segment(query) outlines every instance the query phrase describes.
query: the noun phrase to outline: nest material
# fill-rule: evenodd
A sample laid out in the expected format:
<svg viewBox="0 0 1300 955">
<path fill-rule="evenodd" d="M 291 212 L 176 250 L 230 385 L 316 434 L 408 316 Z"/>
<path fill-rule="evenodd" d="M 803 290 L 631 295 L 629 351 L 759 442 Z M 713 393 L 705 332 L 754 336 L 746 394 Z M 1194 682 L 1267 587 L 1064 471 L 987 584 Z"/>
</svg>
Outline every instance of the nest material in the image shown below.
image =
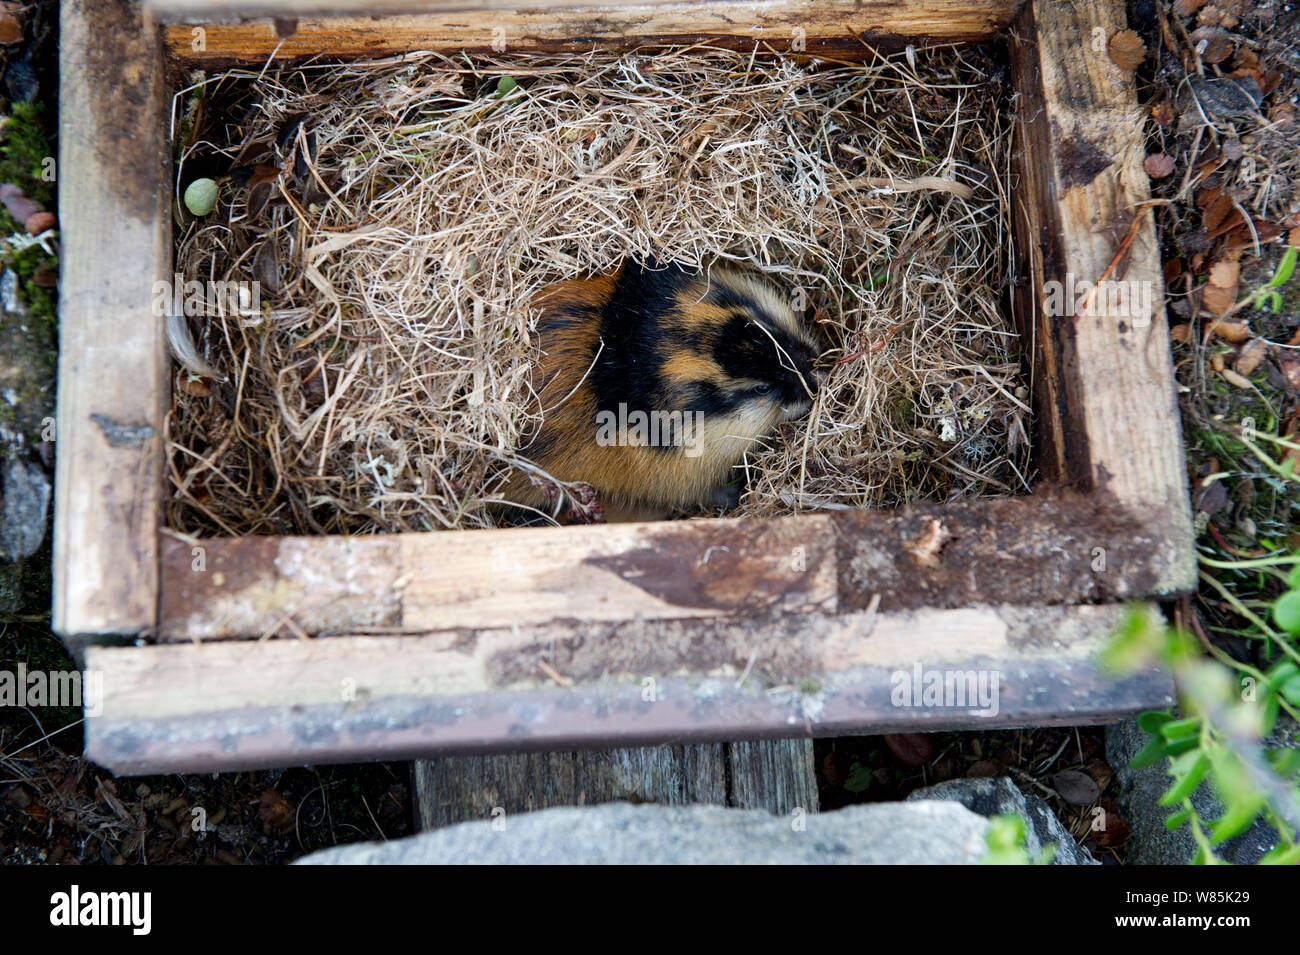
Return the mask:
<svg viewBox="0 0 1300 955">
<path fill-rule="evenodd" d="M 261 282 L 262 311 L 241 316 L 220 301 L 187 322 L 200 354 L 225 380 L 198 379 L 179 368 L 167 427 L 174 530 L 197 534 L 345 533 L 492 526 L 497 494 L 514 468 L 530 469 L 524 439 L 542 413 L 529 380 L 535 352 L 533 293 L 553 282 L 615 268 L 626 256 L 652 254 L 697 266 L 719 256 L 767 272 L 813 321 L 830 376 L 807 420 L 790 424 L 747 458 L 742 514 L 767 515 L 837 507 L 888 507 L 913 499 L 1024 492 L 1028 485 L 1028 408 L 1016 334 L 1008 319 L 1010 128 L 994 66 L 970 51 L 949 50 L 839 64 L 695 48 L 647 56 L 606 54 L 490 60 L 421 55 L 395 61 L 210 76 L 177 96 L 178 192 L 206 166 L 234 170 L 213 213 L 197 220 L 178 207 L 178 270 L 186 279 Z"/>
</svg>

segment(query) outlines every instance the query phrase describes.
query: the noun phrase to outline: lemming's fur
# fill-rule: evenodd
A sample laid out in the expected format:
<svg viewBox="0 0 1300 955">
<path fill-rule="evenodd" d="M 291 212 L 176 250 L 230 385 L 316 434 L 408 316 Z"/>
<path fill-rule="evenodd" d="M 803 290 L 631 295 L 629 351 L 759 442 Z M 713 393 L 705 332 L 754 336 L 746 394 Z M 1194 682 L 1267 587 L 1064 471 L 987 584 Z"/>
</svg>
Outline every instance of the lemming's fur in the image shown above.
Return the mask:
<svg viewBox="0 0 1300 955">
<path fill-rule="evenodd" d="M 718 265 L 701 274 L 678 265 L 628 262 L 614 273 L 556 284 L 539 293 L 541 358 L 537 385 L 545 420 L 522 453 L 560 481 L 584 481 L 594 487 L 608 520 L 660 517 L 673 509 L 720 503 L 729 497 L 721 487 L 739 476 L 733 469 L 754 442 L 769 434 L 780 423 L 808 412 L 820 377 L 812 368 L 817 348 L 782 294 L 761 275 Z M 539 508 L 546 504 L 540 490 L 524 477 L 506 489 L 511 500 Z M 645 435 L 629 427 L 615 444 L 608 441 L 611 422 L 638 421 L 637 411 L 663 426 Z"/>
</svg>

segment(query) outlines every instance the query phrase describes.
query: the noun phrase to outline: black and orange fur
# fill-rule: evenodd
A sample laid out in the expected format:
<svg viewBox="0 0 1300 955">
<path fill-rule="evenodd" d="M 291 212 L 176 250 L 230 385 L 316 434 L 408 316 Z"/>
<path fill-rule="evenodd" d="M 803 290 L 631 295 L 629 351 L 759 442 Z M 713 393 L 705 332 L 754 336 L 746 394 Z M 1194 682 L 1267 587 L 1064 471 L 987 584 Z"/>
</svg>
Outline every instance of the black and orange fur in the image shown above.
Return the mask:
<svg viewBox="0 0 1300 955">
<path fill-rule="evenodd" d="M 738 476 L 733 470 L 745 452 L 779 424 L 809 411 L 820 375 L 811 367 L 818 350 L 784 296 L 761 275 L 718 264 L 701 273 L 673 264 L 627 262 L 614 273 L 556 284 L 540 292 L 536 303 L 544 310 L 538 328 L 542 355 L 534 381 L 543 407 L 543 422 L 522 453 L 559 481 L 583 481 L 595 488 L 607 520 L 651 519 L 675 510 L 721 503 L 729 497 L 722 487 Z M 690 453 L 679 443 L 604 446 L 597 442 L 598 416 L 604 410 L 617 416 L 621 403 L 628 411 L 702 413 L 699 430 L 663 432 L 696 439 Z M 546 505 L 542 491 L 526 478 L 517 478 L 506 491 L 511 500 L 540 509 Z"/>
</svg>

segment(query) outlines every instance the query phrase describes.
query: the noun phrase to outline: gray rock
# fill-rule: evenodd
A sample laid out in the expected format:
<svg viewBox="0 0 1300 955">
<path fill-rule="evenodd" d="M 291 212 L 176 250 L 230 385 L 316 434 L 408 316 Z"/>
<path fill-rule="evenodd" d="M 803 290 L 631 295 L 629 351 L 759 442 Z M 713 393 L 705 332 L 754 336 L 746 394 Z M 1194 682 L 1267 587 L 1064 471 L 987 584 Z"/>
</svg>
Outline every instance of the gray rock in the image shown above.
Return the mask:
<svg viewBox="0 0 1300 955">
<path fill-rule="evenodd" d="M 38 550 L 44 538 L 51 491 L 50 482 L 42 468 L 17 456 L 5 466 L 3 480 L 3 508 L 0 512 L 0 556 L 12 560 L 29 557 Z"/>
<path fill-rule="evenodd" d="M 615 803 L 588 807 L 551 809 L 503 818 L 504 830 L 497 831 L 490 820 L 463 823 L 388 842 L 338 846 L 300 858 L 298 864 L 658 864 L 976 864 L 986 856 L 986 820 L 953 802 L 918 801 L 853 806 L 835 812 L 807 814 L 803 831 L 795 830 L 793 816 L 774 816 L 766 812 L 699 805 L 680 807 Z"/>
<path fill-rule="evenodd" d="M 914 791 L 906 800 L 951 800 L 986 818 L 1003 814 L 1017 814 L 1025 820 L 1027 851 L 1032 859 L 1038 859 L 1047 844 L 1056 847 L 1052 865 L 1094 865 L 1099 864 L 1086 849 L 1078 845 L 1044 801 L 1037 796 L 1024 794 L 1008 779 L 1003 777 L 998 779 L 980 778 L 955 779 Z"/>
<path fill-rule="evenodd" d="M 1126 864 L 1190 865 L 1195 852 L 1190 826 L 1186 824 L 1171 832 L 1165 828 L 1164 820 L 1176 810 L 1158 805 L 1158 801 L 1173 781 L 1166 773 L 1167 760 L 1140 770 L 1130 769 L 1129 763 L 1151 738 L 1137 726 L 1135 718 L 1107 727 L 1106 740 L 1107 761 L 1116 772 L 1120 791 L 1117 804 L 1131 831 L 1126 847 Z M 1278 835 L 1272 827 L 1258 820 L 1249 830 L 1215 848 L 1216 856 L 1234 864 L 1253 864 L 1277 844 Z M 1200 818 L 1210 820 L 1222 814 L 1223 809 L 1207 781 L 1192 795 L 1191 800 Z M 1298 742 L 1295 724 L 1286 725 L 1282 716 L 1279 720 L 1280 731 L 1268 741 L 1271 746 L 1289 745 L 1295 747 Z"/>
</svg>

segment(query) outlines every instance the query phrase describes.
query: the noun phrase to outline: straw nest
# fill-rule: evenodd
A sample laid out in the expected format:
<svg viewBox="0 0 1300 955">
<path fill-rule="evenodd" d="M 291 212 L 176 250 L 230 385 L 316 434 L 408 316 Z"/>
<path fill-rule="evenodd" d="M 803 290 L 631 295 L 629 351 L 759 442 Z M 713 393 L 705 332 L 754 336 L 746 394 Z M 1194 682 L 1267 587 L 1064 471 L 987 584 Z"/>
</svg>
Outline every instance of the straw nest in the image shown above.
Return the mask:
<svg viewBox="0 0 1300 955">
<path fill-rule="evenodd" d="M 747 458 L 742 514 L 767 515 L 839 507 L 887 507 L 915 499 L 1023 492 L 1028 482 L 1027 393 L 1007 307 L 1009 263 L 1009 125 L 995 66 L 971 51 L 940 50 L 857 63 L 813 62 L 698 48 L 648 56 L 600 54 L 489 60 L 422 55 L 381 62 L 198 76 L 174 104 L 178 194 L 199 174 L 222 181 L 216 210 L 197 219 L 177 204 L 177 270 L 186 280 L 260 282 L 261 306 L 238 311 L 220 299 L 169 317 L 194 344 L 177 373 L 167 431 L 172 528 L 192 534 L 341 533 L 491 526 L 494 500 L 513 468 L 528 468 L 526 438 L 541 416 L 529 375 L 536 356 L 534 292 L 556 281 L 615 268 L 626 256 L 653 254 L 698 266 L 718 256 L 766 271 L 813 321 L 830 377 L 808 419 L 787 426 Z"/>
</svg>

